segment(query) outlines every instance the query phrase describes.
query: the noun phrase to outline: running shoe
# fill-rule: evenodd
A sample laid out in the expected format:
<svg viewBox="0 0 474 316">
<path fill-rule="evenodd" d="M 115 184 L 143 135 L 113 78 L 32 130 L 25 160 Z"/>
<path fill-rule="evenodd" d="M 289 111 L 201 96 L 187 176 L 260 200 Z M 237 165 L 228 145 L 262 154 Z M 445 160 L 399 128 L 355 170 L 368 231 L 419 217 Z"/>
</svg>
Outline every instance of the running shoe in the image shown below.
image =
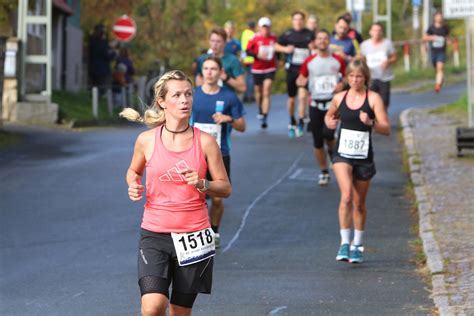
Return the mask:
<svg viewBox="0 0 474 316">
<path fill-rule="evenodd" d="M 288 128 L 288 137 L 291 139 L 295 138 L 295 134 L 296 126 L 292 125 L 289 125 Z"/>
<path fill-rule="evenodd" d="M 349 244 L 342 244 L 339 249 L 336 259 L 338 261 L 347 261 L 349 260 L 350 246 Z"/>
<path fill-rule="evenodd" d="M 351 245 L 350 251 L 350 255 L 349 262 L 352 263 L 361 263 L 365 260 L 363 260 L 363 256 L 362 254 L 364 250 L 364 247 L 361 245 Z"/>
<path fill-rule="evenodd" d="M 268 127 L 267 120 L 264 118 L 262 118 L 261 123 L 261 127 L 262 129 L 266 129 Z"/>
<path fill-rule="evenodd" d="M 302 137 L 304 134 L 304 126 L 305 125 L 301 124 L 299 125 L 298 125 L 295 131 L 295 136 L 298 137 Z"/>
<path fill-rule="evenodd" d="M 318 182 L 320 186 L 324 186 L 328 185 L 330 178 L 330 177 L 329 173 L 321 173 L 319 176 L 319 180 Z"/>
<path fill-rule="evenodd" d="M 215 233 L 215 246 L 216 250 L 218 248 L 220 248 L 220 242 L 221 244 L 220 235 L 219 233 Z"/>
<path fill-rule="evenodd" d="M 256 115 L 257 119 L 261 121 L 264 117 L 263 114 L 258 114 Z"/>
</svg>

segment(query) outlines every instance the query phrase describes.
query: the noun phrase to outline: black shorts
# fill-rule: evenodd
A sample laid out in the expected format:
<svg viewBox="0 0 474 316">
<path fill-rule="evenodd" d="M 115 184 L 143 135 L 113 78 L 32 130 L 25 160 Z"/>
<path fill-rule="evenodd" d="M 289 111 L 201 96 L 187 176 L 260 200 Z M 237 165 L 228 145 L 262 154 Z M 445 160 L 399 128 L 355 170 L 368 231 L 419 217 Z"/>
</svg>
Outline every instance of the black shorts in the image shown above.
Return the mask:
<svg viewBox="0 0 474 316">
<path fill-rule="evenodd" d="M 152 276 L 162 279 L 165 284 L 160 284 L 160 288 L 168 289 L 172 283 L 173 291 L 186 294 L 210 293 L 212 286 L 213 262 L 213 257 L 188 266 L 179 266 L 177 259 L 176 253 L 170 233 L 160 233 L 152 232 L 141 228 L 138 255 L 138 278 L 142 295 L 149 293 L 160 293 L 167 295 L 164 291 L 149 289 L 144 292 L 140 280 L 145 277 Z"/>
<path fill-rule="evenodd" d="M 298 88 L 296 84 L 296 81 L 299 75 L 299 68 L 290 67 L 287 71 L 286 84 L 287 82 L 287 93 L 289 97 L 295 97 L 297 94 Z"/>
<path fill-rule="evenodd" d="M 446 63 L 446 53 L 443 51 L 431 51 L 431 60 L 434 68 L 438 62 L 445 63 Z"/>
<path fill-rule="evenodd" d="M 371 90 L 378 93 L 381 97 L 384 103 L 385 107 L 387 109 L 390 103 L 390 81 L 385 82 L 377 79 L 374 79 L 371 84 L 370 89 Z"/>
<path fill-rule="evenodd" d="M 322 148 L 324 145 L 324 139 L 329 141 L 334 140 L 335 136 L 334 137 L 335 130 L 330 129 L 326 126 L 324 122 L 324 118 L 327 112 L 319 109 L 317 107 L 309 106 L 309 113 L 311 124 L 310 124 L 313 137 L 313 142 L 314 148 Z"/>
<path fill-rule="evenodd" d="M 376 172 L 375 164 L 372 160 L 362 159 L 351 159 L 342 157 L 335 151 L 332 158 L 332 164 L 340 163 L 344 163 L 348 164 L 352 166 L 352 174 L 354 179 L 362 181 L 369 181 L 375 176 Z"/>
<path fill-rule="evenodd" d="M 222 156 L 224 165 L 227 173 L 227 175 L 230 182 L 230 155 L 228 156 Z M 208 170 L 206 176 L 207 180 L 212 181 L 212 178 Z"/>
<path fill-rule="evenodd" d="M 275 77 L 275 71 L 273 71 L 273 72 L 257 74 L 258 73 L 253 73 L 254 83 L 254 85 L 261 86 L 266 79 L 269 79 L 273 81 Z"/>
</svg>

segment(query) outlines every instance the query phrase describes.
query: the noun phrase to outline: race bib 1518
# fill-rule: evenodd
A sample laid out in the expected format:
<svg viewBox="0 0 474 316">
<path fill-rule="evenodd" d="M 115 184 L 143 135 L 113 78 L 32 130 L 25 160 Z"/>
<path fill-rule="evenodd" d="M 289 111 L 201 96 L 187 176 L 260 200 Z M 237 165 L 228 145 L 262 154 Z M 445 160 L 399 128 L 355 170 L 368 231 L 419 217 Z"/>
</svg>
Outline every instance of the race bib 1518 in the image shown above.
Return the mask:
<svg viewBox="0 0 474 316">
<path fill-rule="evenodd" d="M 215 248 L 214 233 L 211 228 L 207 228 L 200 231 L 189 233 L 171 233 L 179 265 L 182 266 L 190 265 L 202 261 L 215 255 Z"/>
</svg>

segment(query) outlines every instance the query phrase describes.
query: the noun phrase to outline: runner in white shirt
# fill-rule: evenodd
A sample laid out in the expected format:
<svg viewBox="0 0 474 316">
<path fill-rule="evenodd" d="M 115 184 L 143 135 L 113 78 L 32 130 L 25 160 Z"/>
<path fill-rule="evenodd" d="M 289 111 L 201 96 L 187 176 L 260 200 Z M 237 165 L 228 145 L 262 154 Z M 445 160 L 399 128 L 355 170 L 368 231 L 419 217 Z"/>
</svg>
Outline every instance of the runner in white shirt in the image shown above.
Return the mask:
<svg viewBox="0 0 474 316">
<path fill-rule="evenodd" d="M 390 82 L 394 77 L 391 65 L 397 61 L 397 57 L 395 49 L 391 40 L 383 38 L 384 29 L 382 24 L 377 22 L 372 24 L 369 32 L 370 36 L 370 39 L 364 41 L 361 45 L 361 53 L 364 57 L 371 72 L 372 81 L 371 84 L 370 89 L 380 94 L 386 108 L 388 108 L 390 101 Z"/>
</svg>

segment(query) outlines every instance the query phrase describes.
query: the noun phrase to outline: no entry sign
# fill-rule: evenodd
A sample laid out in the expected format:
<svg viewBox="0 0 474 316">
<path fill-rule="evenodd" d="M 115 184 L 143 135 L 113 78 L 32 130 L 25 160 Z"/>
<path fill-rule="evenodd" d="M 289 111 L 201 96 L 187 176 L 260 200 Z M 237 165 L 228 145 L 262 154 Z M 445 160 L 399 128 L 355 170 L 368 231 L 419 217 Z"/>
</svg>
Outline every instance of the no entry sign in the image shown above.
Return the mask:
<svg viewBox="0 0 474 316">
<path fill-rule="evenodd" d="M 113 29 L 112 28 L 113 33 L 117 38 L 118 40 L 123 41 L 129 41 L 135 36 L 137 28 L 136 25 L 135 21 L 131 18 L 125 15 L 116 20 L 115 24 L 114 22 Z"/>
</svg>

